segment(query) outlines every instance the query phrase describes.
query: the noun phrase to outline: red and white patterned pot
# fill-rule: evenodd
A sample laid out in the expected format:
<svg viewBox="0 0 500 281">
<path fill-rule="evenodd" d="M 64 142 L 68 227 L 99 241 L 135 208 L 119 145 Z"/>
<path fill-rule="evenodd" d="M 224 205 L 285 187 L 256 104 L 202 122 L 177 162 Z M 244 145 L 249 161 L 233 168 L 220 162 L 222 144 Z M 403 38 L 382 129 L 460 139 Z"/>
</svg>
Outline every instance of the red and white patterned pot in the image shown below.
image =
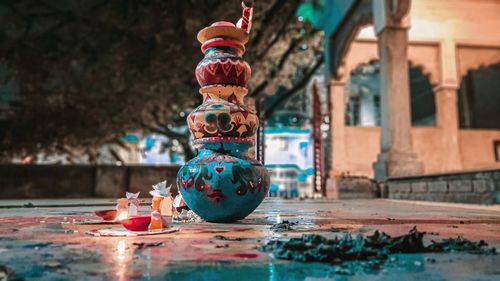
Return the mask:
<svg viewBox="0 0 500 281">
<path fill-rule="evenodd" d="M 221 55 L 207 56 L 197 66 L 195 73 L 198 83 L 203 87 L 216 84 L 231 85 L 245 87 L 251 75 L 251 69 L 247 62 L 244 61 L 241 57 L 224 54 L 219 54 Z"/>
</svg>

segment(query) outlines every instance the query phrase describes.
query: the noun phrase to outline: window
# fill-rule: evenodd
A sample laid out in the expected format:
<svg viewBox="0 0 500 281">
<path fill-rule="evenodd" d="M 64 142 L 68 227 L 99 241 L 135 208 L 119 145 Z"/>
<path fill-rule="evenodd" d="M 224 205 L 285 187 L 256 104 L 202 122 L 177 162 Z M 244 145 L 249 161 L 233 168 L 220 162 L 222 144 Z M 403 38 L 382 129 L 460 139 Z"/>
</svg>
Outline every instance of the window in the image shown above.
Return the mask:
<svg viewBox="0 0 500 281">
<path fill-rule="evenodd" d="M 279 139 L 278 138 L 277 145 L 278 150 L 282 151 L 286 151 L 288 147 L 288 144 L 286 139 Z"/>
</svg>

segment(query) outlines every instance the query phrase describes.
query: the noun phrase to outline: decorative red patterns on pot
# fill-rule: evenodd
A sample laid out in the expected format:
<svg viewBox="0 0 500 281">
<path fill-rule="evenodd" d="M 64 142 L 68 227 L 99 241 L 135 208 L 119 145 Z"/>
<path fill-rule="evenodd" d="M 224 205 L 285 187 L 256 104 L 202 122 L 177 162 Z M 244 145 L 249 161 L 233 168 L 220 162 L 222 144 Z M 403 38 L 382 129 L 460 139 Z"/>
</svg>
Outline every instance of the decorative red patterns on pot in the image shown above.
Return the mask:
<svg viewBox="0 0 500 281">
<path fill-rule="evenodd" d="M 218 54 L 205 57 L 198 65 L 195 72 L 198 83 L 203 87 L 216 84 L 225 84 L 239 86 L 243 87 L 246 86 L 251 74 L 250 66 L 240 57 L 229 55 L 225 53 L 220 54 L 218 51 Z M 209 48 L 209 52 L 216 52 L 210 49 Z"/>
</svg>

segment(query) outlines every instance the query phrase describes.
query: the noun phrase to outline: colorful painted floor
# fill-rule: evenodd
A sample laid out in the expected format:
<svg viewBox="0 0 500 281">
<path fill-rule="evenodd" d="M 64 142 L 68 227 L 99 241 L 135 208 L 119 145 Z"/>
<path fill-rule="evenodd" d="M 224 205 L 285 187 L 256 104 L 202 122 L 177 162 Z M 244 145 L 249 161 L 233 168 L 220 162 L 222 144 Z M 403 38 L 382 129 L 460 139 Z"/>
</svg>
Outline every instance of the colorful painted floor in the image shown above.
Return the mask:
<svg viewBox="0 0 500 281">
<path fill-rule="evenodd" d="M 73 225 L 73 221 L 91 218 L 94 211 L 112 203 L 106 199 L 94 200 L 29 200 L 34 206 L 21 207 L 29 201 L 9 200 L 0 201 L 0 279 L 10 273 L 9 280 L 271 280 L 500 280 L 500 255 L 476 255 L 460 253 L 440 254 L 397 254 L 381 270 L 374 272 L 356 272 L 352 275 L 345 275 L 337 271 L 334 266 L 316 263 L 305 263 L 277 260 L 268 254 L 259 251 L 260 246 L 269 239 L 280 237 L 286 238 L 300 236 L 305 233 L 316 233 L 331 237 L 339 235 L 345 230 L 354 233 L 371 234 L 376 228 L 392 235 L 406 234 L 415 224 L 420 231 L 428 231 L 427 241 L 450 237 L 462 236 L 471 240 L 486 240 L 490 246 L 500 248 L 500 206 L 487 206 L 381 200 L 317 201 L 296 201 L 268 199 L 248 218 L 238 223 L 230 224 L 196 223 L 175 225 L 181 229 L 175 233 L 151 236 L 121 238 L 109 237 L 92 237 L 84 234 L 86 230 L 95 229 L 96 225 Z M 271 225 L 286 220 L 297 223 L 291 231 L 275 232 L 270 229 Z M 142 211 L 147 212 L 148 207 L 144 206 Z"/>
</svg>

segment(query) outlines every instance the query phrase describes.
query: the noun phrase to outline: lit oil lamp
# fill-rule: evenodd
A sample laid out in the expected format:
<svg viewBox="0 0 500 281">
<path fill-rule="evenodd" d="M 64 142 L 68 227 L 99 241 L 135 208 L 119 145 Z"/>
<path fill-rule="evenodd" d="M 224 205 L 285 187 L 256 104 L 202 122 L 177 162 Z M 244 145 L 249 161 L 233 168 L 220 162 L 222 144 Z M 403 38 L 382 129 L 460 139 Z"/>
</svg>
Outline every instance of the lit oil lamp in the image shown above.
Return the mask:
<svg viewBox="0 0 500 281">
<path fill-rule="evenodd" d="M 132 193 L 126 192 L 126 198 L 121 198 L 117 200 L 117 204 L 115 208 L 116 209 L 102 210 L 95 211 L 95 214 L 100 217 L 105 221 L 120 221 L 125 219 L 131 216 L 137 216 L 140 203 L 138 197 L 140 193 Z"/>
</svg>

